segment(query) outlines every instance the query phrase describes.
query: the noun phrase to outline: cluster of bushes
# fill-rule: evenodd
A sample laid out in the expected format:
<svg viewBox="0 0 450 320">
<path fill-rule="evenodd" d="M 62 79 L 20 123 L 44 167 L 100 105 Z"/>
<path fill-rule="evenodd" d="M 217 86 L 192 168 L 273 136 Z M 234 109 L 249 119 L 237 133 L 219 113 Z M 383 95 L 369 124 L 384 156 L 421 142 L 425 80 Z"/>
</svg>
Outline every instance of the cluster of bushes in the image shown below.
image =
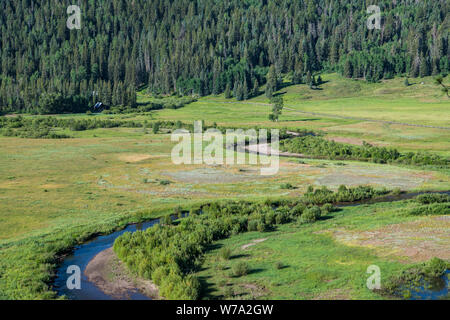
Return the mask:
<svg viewBox="0 0 450 320">
<path fill-rule="evenodd" d="M 286 139 L 280 142 L 280 149 L 287 152 L 304 154 L 310 156 L 335 160 L 352 160 L 365 161 L 377 163 L 398 163 L 412 165 L 425 165 L 448 166 L 449 160 L 436 155 L 419 152 L 415 152 L 401 153 L 397 150 L 393 148 L 379 147 L 371 145 L 365 142 L 360 146 L 349 145 L 327 140 L 321 137 L 311 136 L 298 137 L 290 139 Z"/>
<path fill-rule="evenodd" d="M 450 203 L 446 202 L 448 203 L 435 203 L 410 209 L 408 213 L 411 215 L 421 216 L 430 215 L 449 215 L 450 213 Z"/>
<path fill-rule="evenodd" d="M 197 101 L 197 98 L 192 96 L 185 96 L 181 97 L 168 97 L 153 99 L 152 101 L 140 104 L 135 107 L 125 106 L 118 106 L 112 107 L 108 110 L 105 110 L 101 113 L 108 114 L 118 114 L 141 113 L 148 112 L 156 110 L 167 109 L 178 109 L 183 107 L 186 105 Z"/>
<path fill-rule="evenodd" d="M 309 186 L 307 191 L 303 197 L 301 201 L 307 204 L 311 204 L 318 205 L 329 203 L 339 203 L 361 201 L 388 194 L 390 191 L 384 188 L 382 189 L 375 189 L 369 186 L 360 186 L 352 188 L 348 188 L 344 185 L 341 185 L 336 193 L 330 190 L 324 186 L 315 190 L 313 186 Z"/>
<path fill-rule="evenodd" d="M 341 187 L 336 193 L 324 188 L 317 192 L 313 191 L 301 199 L 275 201 L 267 200 L 263 202 L 233 201 L 227 201 L 207 203 L 190 209 L 189 216 L 174 224 L 168 219 L 164 219 L 163 223 L 147 230 L 133 233 L 126 233 L 117 239 L 114 244 L 114 251 L 130 270 L 142 277 L 150 279 L 159 287 L 161 296 L 170 299 L 198 299 L 200 292 L 200 282 L 191 274 L 201 266 L 203 254 L 209 244 L 217 240 L 248 231 L 258 231 L 263 232 L 272 230 L 275 226 L 297 220 L 301 223 L 310 223 L 336 209 L 331 203 L 336 199 L 350 201 L 355 198 L 370 197 L 385 193 L 385 191 L 376 191 L 368 186 L 363 192 L 360 188 L 349 189 Z M 219 254 L 224 259 L 229 259 L 231 252 L 225 250 Z M 243 275 L 244 268 L 240 266 L 239 270 L 235 270 L 236 276 Z M 177 209 L 178 215 L 183 211 Z M 321 208 L 318 204 L 324 204 Z"/>
<path fill-rule="evenodd" d="M 0 128 L 3 135 L 8 136 L 16 136 L 26 138 L 53 138 L 57 139 L 64 138 L 70 138 L 69 135 L 54 132 L 52 131 L 58 128 L 63 129 L 69 129 L 73 131 L 79 131 L 90 130 L 100 128 L 131 127 L 131 128 L 142 127 L 143 123 L 135 121 L 102 119 L 65 119 L 52 117 L 27 118 L 20 116 L 16 117 L 0 117 Z"/>
<path fill-rule="evenodd" d="M 429 194 L 423 194 L 417 197 L 416 197 L 415 201 L 421 204 L 420 206 L 408 209 L 408 214 L 417 216 L 436 215 L 450 215 L 450 196 L 447 194 L 431 193 Z"/>
<path fill-rule="evenodd" d="M 54 132 L 49 128 L 42 128 L 30 130 L 28 128 L 24 128 L 16 130 L 10 128 L 6 128 L 1 131 L 2 135 L 9 137 L 15 137 L 35 139 L 63 139 L 72 138 L 71 136 L 66 134 Z"/>
<path fill-rule="evenodd" d="M 439 203 L 450 202 L 450 196 L 449 194 L 433 193 L 426 193 L 428 194 L 423 194 L 416 197 L 415 200 L 420 203 L 423 204 L 428 204 Z"/>
</svg>

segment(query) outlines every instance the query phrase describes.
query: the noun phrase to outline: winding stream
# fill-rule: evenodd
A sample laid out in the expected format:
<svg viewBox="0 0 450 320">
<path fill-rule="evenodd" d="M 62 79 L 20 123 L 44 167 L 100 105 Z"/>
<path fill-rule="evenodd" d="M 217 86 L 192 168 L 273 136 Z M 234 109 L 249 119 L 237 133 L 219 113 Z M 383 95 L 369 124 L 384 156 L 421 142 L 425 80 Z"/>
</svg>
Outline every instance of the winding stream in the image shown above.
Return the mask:
<svg viewBox="0 0 450 320">
<path fill-rule="evenodd" d="M 78 300 L 115 300 L 115 298 L 104 293 L 92 283 L 88 281 L 84 273 L 87 265 L 96 255 L 102 251 L 112 247 L 116 238 L 126 232 L 135 232 L 139 230 L 145 230 L 160 222 L 158 218 L 139 224 L 133 224 L 128 226 L 124 229 L 107 235 L 97 237 L 89 241 L 74 248 L 72 253 L 66 256 L 63 261 L 59 266 L 56 273 L 56 278 L 53 284 L 54 289 L 60 297 L 64 295 L 69 299 Z M 346 207 L 385 202 L 399 201 L 413 198 L 419 195 L 431 192 L 416 192 L 397 195 L 391 195 L 383 197 L 350 203 L 339 203 L 337 207 Z M 82 273 L 81 278 L 81 290 L 71 290 L 67 288 L 66 283 L 71 274 L 66 274 L 67 268 L 71 265 L 76 265 L 80 267 Z M 418 293 L 414 298 L 427 299 L 435 299 L 443 294 L 448 294 L 448 288 L 442 289 L 438 296 L 434 291 L 426 290 L 422 293 Z M 131 300 L 149 300 L 151 299 L 135 290 L 127 293 Z M 446 191 L 441 193 L 450 194 L 450 191 Z M 446 276 L 446 283 L 448 284 L 448 280 Z"/>
</svg>

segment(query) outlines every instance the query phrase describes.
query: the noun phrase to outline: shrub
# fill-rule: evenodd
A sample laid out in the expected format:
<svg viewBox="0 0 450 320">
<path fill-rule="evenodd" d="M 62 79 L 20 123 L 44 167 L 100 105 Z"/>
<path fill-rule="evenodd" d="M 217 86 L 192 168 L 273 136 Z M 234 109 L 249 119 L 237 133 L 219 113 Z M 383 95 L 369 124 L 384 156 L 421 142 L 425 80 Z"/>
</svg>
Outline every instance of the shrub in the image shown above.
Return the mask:
<svg viewBox="0 0 450 320">
<path fill-rule="evenodd" d="M 222 248 L 219 252 L 220 257 L 224 260 L 229 260 L 231 256 L 231 249 L 227 248 Z"/>
<path fill-rule="evenodd" d="M 327 203 L 321 207 L 321 211 L 322 215 L 326 215 L 331 212 L 335 211 L 335 207 L 331 204 L 329 203 Z"/>
<path fill-rule="evenodd" d="M 307 207 L 303 204 L 299 204 L 292 208 L 290 212 L 292 217 L 296 217 L 301 216 L 304 211 L 306 208 Z"/>
<path fill-rule="evenodd" d="M 259 221 L 257 224 L 257 231 L 261 232 L 265 232 L 268 231 L 269 227 L 264 221 Z"/>
<path fill-rule="evenodd" d="M 317 206 L 313 206 L 313 207 L 306 209 L 302 215 L 301 214 L 300 221 L 303 223 L 312 223 L 316 221 L 320 218 L 321 214 L 321 211 L 319 207 Z"/>
<path fill-rule="evenodd" d="M 411 215 L 419 216 L 428 215 L 449 215 L 450 213 L 450 203 L 431 203 L 433 204 L 418 207 L 416 208 L 411 209 L 408 213 Z"/>
<path fill-rule="evenodd" d="M 298 137 L 287 139 L 280 141 L 280 150 L 295 153 L 299 153 L 322 159 L 342 160 L 346 159 L 364 161 L 370 161 L 376 163 L 396 163 L 412 165 L 430 165 L 447 167 L 449 164 L 449 160 L 438 155 L 427 154 L 422 152 L 399 153 L 398 149 L 374 146 L 364 142 L 362 146 L 356 146 L 327 140 L 321 137 L 309 135 L 309 136 Z"/>
<path fill-rule="evenodd" d="M 251 220 L 250 222 L 249 220 L 248 227 L 248 231 L 257 231 L 258 229 L 258 222 L 255 220 Z"/>
<path fill-rule="evenodd" d="M 295 189 L 295 188 L 292 184 L 288 183 L 284 183 L 280 185 L 280 189 L 286 189 L 288 190 Z"/>
<path fill-rule="evenodd" d="M 276 214 L 276 216 L 275 221 L 277 225 L 287 223 L 288 221 L 287 215 L 284 213 L 280 213 L 282 212 Z"/>
<path fill-rule="evenodd" d="M 444 261 L 436 257 L 430 260 L 424 264 L 423 268 L 423 272 L 426 276 L 431 277 L 439 277 L 443 275 L 446 271 L 450 265 Z"/>
<path fill-rule="evenodd" d="M 235 277 L 239 277 L 244 276 L 248 274 L 249 270 L 248 264 L 244 262 L 240 262 L 232 266 L 232 272 Z"/>
<path fill-rule="evenodd" d="M 230 286 L 228 286 L 224 288 L 224 297 L 229 299 L 233 297 L 234 297 L 234 291 L 232 287 Z"/>
<path fill-rule="evenodd" d="M 273 211 L 268 213 L 265 216 L 265 224 L 270 225 L 271 225 L 275 224 L 276 220 L 276 216 L 274 212 Z"/>
<path fill-rule="evenodd" d="M 450 196 L 446 194 L 432 193 L 428 194 L 423 194 L 416 197 L 416 201 L 421 203 L 422 204 L 442 203 L 446 202 L 450 202 Z"/>
</svg>

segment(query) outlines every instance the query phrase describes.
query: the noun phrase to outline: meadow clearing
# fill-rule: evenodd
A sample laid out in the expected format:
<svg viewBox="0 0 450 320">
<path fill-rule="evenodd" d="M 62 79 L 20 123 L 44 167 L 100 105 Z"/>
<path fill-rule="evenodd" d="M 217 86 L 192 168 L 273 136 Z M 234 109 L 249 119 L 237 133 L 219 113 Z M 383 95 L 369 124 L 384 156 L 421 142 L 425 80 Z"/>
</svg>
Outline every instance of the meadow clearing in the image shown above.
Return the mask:
<svg viewBox="0 0 450 320">
<path fill-rule="evenodd" d="M 261 178 L 257 167 L 248 165 L 220 166 L 196 165 L 173 165 L 170 156 L 173 144 L 168 133 L 153 134 L 149 128 L 101 128 L 92 130 L 74 131 L 59 128 L 55 131 L 70 134 L 70 139 L 27 139 L 0 136 L 0 298 L 16 299 L 55 298 L 51 285 L 54 270 L 60 256 L 74 246 L 99 233 L 108 233 L 129 223 L 170 214 L 180 205 L 186 208 L 205 201 L 225 199 L 262 200 L 268 198 L 297 198 L 310 186 L 326 186 L 335 191 L 342 183 L 350 186 L 369 185 L 407 191 L 428 190 L 442 191 L 450 189 L 449 170 L 429 167 L 417 167 L 359 162 L 285 158 L 281 159 L 279 175 Z M 450 103 L 432 83 L 432 78 L 416 79 L 406 88 L 400 78 L 369 85 L 362 81 L 348 80 L 333 74 L 323 76 L 324 83 L 319 90 L 312 90 L 303 84 L 282 89 L 286 109 L 276 124 L 267 120 L 271 105 L 263 95 L 243 102 L 226 99 L 222 96 L 206 97 L 177 110 L 166 109 L 137 114 L 54 115 L 63 118 L 77 118 L 122 119 L 153 122 L 159 120 L 179 120 L 186 123 L 199 120 L 224 126 L 245 127 L 250 126 L 300 128 L 325 131 L 326 138 L 349 144 L 360 144 L 364 140 L 377 145 L 395 147 L 402 151 L 427 151 L 446 157 L 450 155 L 450 130 L 340 118 L 348 116 L 439 127 L 450 127 Z M 257 270 L 244 279 L 229 279 L 224 271 L 212 280 L 211 274 L 218 272 L 213 260 L 217 252 L 213 250 L 206 255 L 205 270 L 198 272 L 211 290 L 210 297 L 224 296 L 225 287 L 232 287 L 234 293 L 248 295 L 255 290 L 260 297 L 285 298 L 375 298 L 374 294 L 360 289 L 366 274 L 360 272 L 369 262 L 380 263 L 389 275 L 414 261 L 400 260 L 401 253 L 388 258 L 368 245 L 354 247 L 333 232 L 355 230 L 362 233 L 391 224 L 429 218 L 405 217 L 393 209 L 403 207 L 403 203 L 374 205 L 361 210 L 349 208 L 333 214 L 333 218 L 300 229 L 295 225 L 286 225 L 269 234 L 248 233 L 220 241 L 217 245 L 230 247 L 238 255 L 243 245 L 262 238 L 268 239 L 250 247 L 239 257 L 230 261 L 248 260 Z M 144 104 L 152 99 L 141 91 L 137 102 Z M 279 260 L 288 266 L 279 270 L 272 267 Z M 305 114 L 301 112 L 315 112 L 331 116 Z M 349 283 L 346 292 L 337 289 Z M 448 219 L 441 227 L 448 231 Z M 328 262 L 321 266 L 324 256 Z M 282 188 L 289 183 L 293 188 Z M 329 230 L 327 235 L 320 230 Z"/>
</svg>

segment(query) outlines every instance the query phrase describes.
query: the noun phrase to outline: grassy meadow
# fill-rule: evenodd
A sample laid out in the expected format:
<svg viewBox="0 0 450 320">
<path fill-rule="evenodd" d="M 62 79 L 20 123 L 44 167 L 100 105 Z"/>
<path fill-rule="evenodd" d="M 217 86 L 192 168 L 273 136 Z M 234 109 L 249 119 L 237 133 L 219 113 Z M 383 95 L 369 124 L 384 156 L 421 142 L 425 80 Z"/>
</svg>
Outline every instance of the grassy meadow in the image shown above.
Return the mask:
<svg viewBox="0 0 450 320">
<path fill-rule="evenodd" d="M 258 166 L 242 165 L 226 166 L 190 165 L 174 165 L 171 160 L 171 151 L 174 145 L 168 133 L 153 134 L 150 128 L 113 128 L 79 131 L 57 129 L 74 137 L 70 139 L 27 139 L 0 136 L 0 299 L 31 299 L 56 298 L 50 284 L 60 255 L 94 235 L 110 232 L 128 223 L 169 214 L 179 205 L 186 207 L 212 199 L 254 199 L 299 197 L 311 185 L 336 189 L 341 185 L 370 185 L 408 191 L 427 190 L 450 190 L 449 169 L 406 167 L 358 162 L 285 158 L 281 159 L 279 174 L 272 177 L 260 177 Z M 358 145 L 364 140 L 377 145 L 395 147 L 402 151 L 427 151 L 450 157 L 450 130 L 339 118 L 343 116 L 435 126 L 450 127 L 450 102 L 432 82 L 432 78 L 412 79 L 410 87 L 405 87 L 401 77 L 375 84 L 341 78 L 334 74 L 322 76 L 324 82 L 317 91 L 302 85 L 286 87 L 278 92 L 284 96 L 285 109 L 277 124 L 267 120 L 272 106 L 264 95 L 240 102 L 219 96 L 204 97 L 179 109 L 166 109 L 137 114 L 55 115 L 55 117 L 72 118 L 126 119 L 139 121 L 178 120 L 185 122 L 200 120 L 224 126 L 239 127 L 259 126 L 270 127 L 304 128 L 324 131 L 327 139 Z M 388 225 L 422 218 L 403 217 L 398 210 L 404 203 L 343 209 L 331 218 L 302 229 L 295 225 L 286 225 L 267 235 L 251 232 L 220 241 L 206 256 L 204 270 L 198 273 L 208 285 L 210 298 L 224 296 L 226 287 L 247 297 L 253 289 L 262 298 L 377 298 L 364 288 L 365 270 L 368 264 L 380 264 L 388 275 L 400 270 L 405 262 L 396 255 L 387 257 L 368 246 L 355 247 L 332 237 L 333 230 L 357 230 L 361 232 Z M 220 246 L 230 247 L 237 256 L 230 260 L 226 268 L 241 260 L 249 261 L 254 271 L 244 279 L 228 278 L 226 269 L 220 271 L 214 261 Z M 254 240 L 268 237 L 265 241 L 241 251 L 241 246 Z M 142 91 L 138 95 L 138 102 L 144 104 L 152 99 Z M 286 267 L 274 269 L 275 262 L 282 262 Z M 301 112 L 313 112 L 330 115 L 312 115 Z M 338 289 L 343 286 L 350 288 L 344 292 Z M 282 188 L 288 182 L 293 188 Z"/>
<path fill-rule="evenodd" d="M 404 208 L 409 206 L 408 202 L 400 202 L 348 207 L 330 214 L 324 219 L 311 225 L 301 225 L 294 223 L 278 226 L 276 230 L 271 232 L 249 232 L 216 242 L 208 251 L 201 271 L 196 274 L 203 283 L 205 299 L 288 299 L 292 300 L 315 299 L 382 299 L 380 295 L 368 289 L 366 285 L 368 265 L 376 265 L 380 267 L 382 285 L 392 276 L 398 274 L 407 267 L 436 255 L 448 260 L 448 246 L 449 236 L 446 231 L 450 226 L 450 220 L 442 217 L 411 217 L 405 214 Z M 245 263 L 250 267 L 247 276 L 236 277 L 231 270 L 241 263 Z M 422 246 L 427 241 L 427 251 L 418 255 L 410 249 Z M 226 248 L 231 251 L 230 259 L 224 259 L 220 254 Z M 423 238 L 428 234 L 434 228 L 434 241 Z M 377 240 L 368 240 L 371 233 L 379 235 Z M 394 233 L 388 229 L 392 226 L 398 226 Z M 417 223 L 416 228 L 411 228 L 411 223 Z"/>
</svg>

